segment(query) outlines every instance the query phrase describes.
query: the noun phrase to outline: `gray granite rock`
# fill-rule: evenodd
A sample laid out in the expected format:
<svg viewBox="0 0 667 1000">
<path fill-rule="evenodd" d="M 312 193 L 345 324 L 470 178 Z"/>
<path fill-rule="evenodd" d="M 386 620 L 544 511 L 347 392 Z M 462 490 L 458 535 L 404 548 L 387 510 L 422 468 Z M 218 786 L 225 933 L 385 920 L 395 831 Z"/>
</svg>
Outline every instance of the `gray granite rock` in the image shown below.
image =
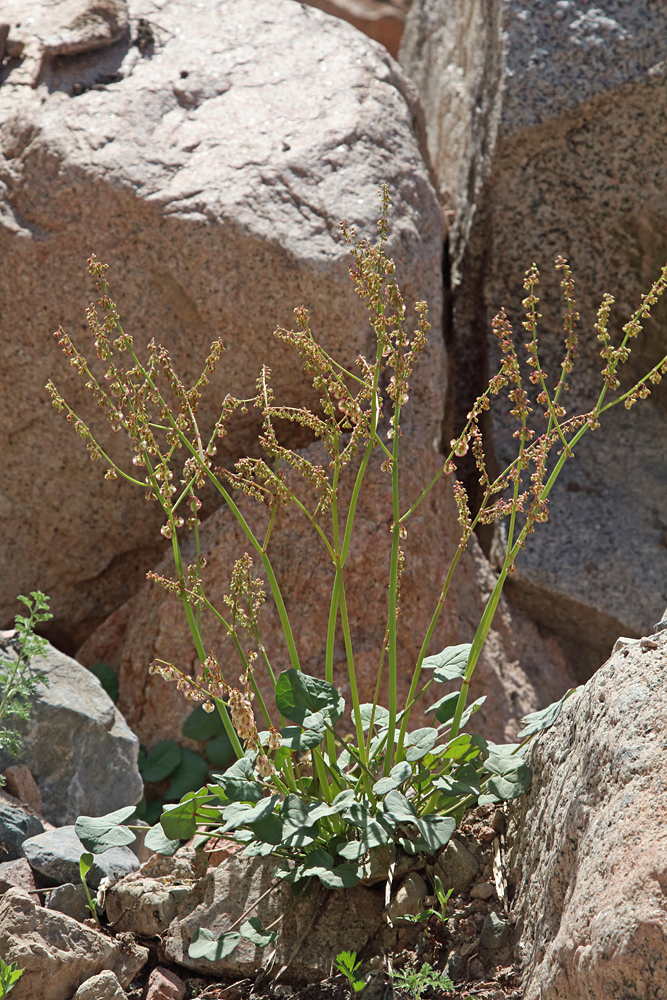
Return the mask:
<svg viewBox="0 0 667 1000">
<path fill-rule="evenodd" d="M 25 840 L 43 832 L 44 827 L 40 819 L 19 806 L 0 800 L 0 862 L 11 861 L 23 857 L 22 845 Z"/>
<path fill-rule="evenodd" d="M 79 987 L 72 1000 L 126 1000 L 126 993 L 122 988 L 115 974 L 109 969 L 87 980 Z"/>
<path fill-rule="evenodd" d="M 424 899 L 428 891 L 426 883 L 418 873 L 414 872 L 407 875 L 400 884 L 394 897 L 386 908 L 386 912 L 392 923 L 399 920 L 407 915 L 418 915 L 423 908 Z"/>
<path fill-rule="evenodd" d="M 495 951 L 505 947 L 510 937 L 511 927 L 510 923 L 493 911 L 487 914 L 484 920 L 480 937 L 480 946 L 491 951 Z"/>
<path fill-rule="evenodd" d="M 407 18 L 399 56 L 400 63 L 418 87 L 424 108 L 428 150 L 450 223 L 448 238 L 453 282 L 459 281 L 461 260 L 468 241 L 479 194 L 490 167 L 499 122 L 504 71 L 502 52 L 502 2 L 496 0 L 414 0 Z"/>
<path fill-rule="evenodd" d="M 601 361 L 593 324 L 604 291 L 617 296 L 610 327 L 616 336 L 667 260 L 667 102 L 667 6 L 649 1 L 601 0 L 593 6 L 576 0 L 510 0 L 486 4 L 476 0 L 416 0 L 407 20 L 400 62 L 420 88 L 425 107 L 430 155 L 441 185 L 450 192 L 454 213 L 451 253 L 453 312 L 451 343 L 455 376 L 454 414 L 457 428 L 498 363 L 498 346 L 490 332 L 492 316 L 504 306 L 520 340 L 524 271 L 535 261 L 540 269 L 540 342 L 544 366 L 554 384 L 562 357 L 562 295 L 553 262 L 559 252 L 572 263 L 580 322 L 579 358 L 566 403 L 568 415 L 588 410 L 599 393 Z M 513 603 L 561 639 L 576 678 L 583 681 L 606 659 L 618 634 L 641 636 L 649 631 L 667 602 L 667 395 L 664 383 L 628 414 L 622 407 L 606 415 L 600 430 L 586 437 L 550 495 L 550 521 L 530 536 L 506 590 Z M 663 303 L 631 356 L 623 384 L 628 387 L 666 353 L 667 304 Z M 489 438 L 501 468 L 515 455 L 515 424 L 500 400 L 493 407 Z"/>
<path fill-rule="evenodd" d="M 350 949 L 360 952 L 386 927 L 382 919 L 384 892 L 360 886 L 347 890 L 326 891 L 317 881 L 310 896 L 295 900 L 288 886 L 281 882 L 258 903 L 255 913 L 267 927 L 282 913 L 281 932 L 276 943 L 276 969 L 290 960 L 289 977 L 290 984 L 318 982 L 329 974 L 338 951 Z M 175 963 L 207 974 L 255 977 L 262 969 L 271 950 L 262 950 L 243 938 L 233 953 L 218 961 L 192 957 L 187 953 L 193 937 L 202 928 L 216 937 L 223 932 L 255 901 L 270 887 L 274 877 L 275 859 L 246 859 L 236 853 L 204 876 L 178 904 L 178 912 L 163 937 L 164 954 Z"/>
<path fill-rule="evenodd" d="M 7 963 L 15 962 L 25 971 L 12 990 L 12 1000 L 70 1000 L 81 984 L 107 970 L 113 971 L 122 987 L 126 987 L 147 961 L 149 950 L 128 941 L 116 940 L 80 923 L 65 915 L 42 907 L 21 890 L 12 888 L 0 900 L 0 952 Z"/>
<path fill-rule="evenodd" d="M 84 887 L 80 881 L 78 884 L 66 883 L 54 888 L 46 894 L 46 907 L 65 914 L 80 922 L 91 916 L 87 903 L 87 899 Z"/>
<path fill-rule="evenodd" d="M 78 837 L 73 826 L 66 826 L 61 828 L 45 832 L 24 842 L 24 853 L 32 868 L 52 880 L 54 884 L 75 883 L 80 882 L 79 860 L 85 849 Z M 130 873 L 138 870 L 139 864 L 137 857 L 128 847 L 115 847 L 94 856 L 94 862 L 86 878 L 89 886 L 97 889 L 103 877 L 109 878 L 112 884 Z"/>
<path fill-rule="evenodd" d="M 445 890 L 452 888 L 456 892 L 462 892 L 471 884 L 479 872 L 479 865 L 478 861 L 465 845 L 455 838 L 452 838 L 439 858 L 435 867 L 435 872 L 441 879 Z"/>
<path fill-rule="evenodd" d="M 172 879 L 133 878 L 121 880 L 107 892 L 105 902 L 106 914 L 115 931 L 128 931 L 150 937 L 163 934 L 177 913 L 179 903 L 185 899 L 193 883 L 183 883 Z"/>
<path fill-rule="evenodd" d="M 79 439 L 51 407 L 44 385 L 52 377 L 78 408 L 83 392 L 50 335 L 61 324 L 80 340 L 92 286 L 85 267 L 92 248 L 106 263 L 125 326 L 141 349 L 153 337 L 169 349 L 185 382 L 197 379 L 213 338 L 222 335 L 227 351 L 198 412 L 204 426 L 213 426 L 223 394 L 252 395 L 260 364 L 271 364 L 277 396 L 292 405 L 310 385 L 290 351 L 272 337 L 277 324 L 292 325 L 295 306 L 310 308 L 313 328 L 338 359 L 368 351 L 371 332 L 366 313 L 348 277 L 349 256 L 338 225 L 346 217 L 362 237 L 375 238 L 379 183 L 387 181 L 394 200 L 391 248 L 408 303 L 427 297 L 434 334 L 422 362 L 423 384 L 412 392 L 404 417 L 429 444 L 440 432 L 446 382 L 441 290 L 442 216 L 418 143 L 419 109 L 415 89 L 388 53 L 348 24 L 305 5 L 277 0 L 234 0 L 200 4 L 187 0 L 128 0 L 130 32 L 101 49 L 90 32 L 85 50 L 44 61 L 40 86 L 31 88 L 18 61 L 3 64 L 0 80 L 0 256 L 9 264 L 0 275 L 0 410 L 8 449 L 0 488 L 3 543 L 0 564 L 0 626 L 14 617 L 16 593 L 39 588 L 52 596 L 53 627 L 75 650 L 101 621 L 134 594 L 165 549 L 159 512 L 124 483 L 104 481 L 102 466 L 92 467 Z M 217 450 L 221 465 L 248 452 L 260 425 L 251 416 L 237 422 Z M 31 18 L 11 17 L 11 32 L 38 35 L 46 13 L 70 12 L 72 3 L 30 0 Z M 120 445 L 102 418 L 101 439 L 116 451 Z M 2 9 L 25 9 L 24 0 L 6 0 Z M 23 43 L 46 52 L 43 41 L 31 36 Z M 71 40 L 67 22 L 56 30 Z"/>
<path fill-rule="evenodd" d="M 38 888 L 43 888 L 43 878 L 33 870 L 24 856 L 14 861 L 0 863 L 0 895 L 5 893 L 10 888 L 19 888 L 29 893 L 36 892 Z"/>
<path fill-rule="evenodd" d="M 503 132 L 516 131 L 557 118 L 594 97 L 646 78 L 647 71 L 667 58 L 667 12 L 664 5 L 645 0 L 602 0 L 594 5 L 578 0 L 557 0 L 553 3 L 542 0 L 505 0 L 503 13 L 506 45 L 503 104 Z"/>
<path fill-rule="evenodd" d="M 536 739 L 526 755 L 533 775 L 530 793 L 510 806 L 508 874 L 516 918 L 517 956 L 524 970 L 525 1000 L 588 1000 L 592 997 L 667 997 L 667 909 L 665 905 L 667 774 L 667 703 L 664 696 L 667 659 L 667 631 L 653 637 L 653 645 L 636 643 L 618 650 L 579 692 L 568 699 L 555 726 Z"/>
<path fill-rule="evenodd" d="M 138 802 L 143 794 L 143 783 L 137 767 L 138 741 L 94 675 L 74 660 L 49 646 L 45 657 L 35 658 L 33 666 L 48 676 L 49 686 L 40 685 L 33 700 L 29 719 L 14 722 L 22 740 L 22 750 L 17 760 L 28 765 L 41 793 L 44 817 L 55 825 L 73 823 L 79 815 L 101 815 Z M 12 760 L 5 751 L 0 751 L 0 771 Z"/>
</svg>

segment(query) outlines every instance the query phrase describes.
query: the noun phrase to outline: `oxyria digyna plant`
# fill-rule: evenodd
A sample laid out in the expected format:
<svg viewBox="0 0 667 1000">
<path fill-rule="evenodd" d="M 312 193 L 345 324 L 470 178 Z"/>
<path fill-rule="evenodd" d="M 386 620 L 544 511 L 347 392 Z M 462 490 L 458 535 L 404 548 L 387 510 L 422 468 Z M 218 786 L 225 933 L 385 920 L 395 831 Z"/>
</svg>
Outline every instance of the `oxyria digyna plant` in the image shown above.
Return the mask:
<svg viewBox="0 0 667 1000">
<path fill-rule="evenodd" d="M 607 329 L 613 298 L 605 294 L 594 325 L 603 363 L 599 399 L 590 411 L 568 416 L 564 405 L 577 357 L 577 315 L 570 268 L 563 258 L 557 260 L 565 302 L 564 355 L 558 379 L 550 381 L 541 365 L 538 346 L 538 271 L 534 265 L 525 274 L 523 363 L 504 311 L 492 323 L 502 351 L 501 366 L 473 406 L 436 475 L 404 510 L 400 505 L 401 415 L 429 328 L 426 303 L 418 303 L 410 322 L 387 251 L 389 196 L 384 187 L 377 244 L 357 239 L 352 228 L 341 225 L 352 256 L 351 277 L 367 308 L 376 339 L 375 357 L 359 357 L 349 369 L 338 364 L 315 339 L 306 309 L 296 309 L 296 330 L 277 329 L 276 336 L 295 350 L 320 399 L 319 408 L 281 406 L 274 397 L 268 367 L 259 372 L 253 398 L 224 397 L 212 432 L 203 435 L 197 408 L 212 371 L 223 361 L 223 342 L 215 340 L 198 381 L 188 389 L 182 383 L 165 348 L 152 342 L 141 359 L 109 295 L 105 266 L 92 256 L 88 264 L 101 295 L 87 312 L 98 361 L 91 365 L 61 328 L 55 337 L 116 433 L 126 433 L 132 460 L 122 467 L 105 453 L 89 424 L 48 384 L 54 406 L 64 413 L 108 478 L 121 477 L 161 505 L 164 515 L 163 533 L 173 546 L 175 579 L 148 575 L 181 601 L 200 665 L 194 677 L 165 661 L 150 667 L 222 719 L 237 760 L 211 783 L 167 807 L 145 842 L 164 853 L 174 852 L 182 839 L 197 835 L 199 845 L 222 833 L 244 843 L 246 855 L 276 855 L 278 876 L 296 885 L 315 878 L 329 887 L 351 887 L 364 877 L 375 851 L 434 854 L 447 843 L 466 808 L 513 798 L 527 789 L 531 776 L 522 756 L 527 740 L 556 718 L 557 707 L 530 717 L 517 745 L 499 747 L 465 731 L 478 704 L 467 704 L 468 689 L 506 580 L 529 533 L 548 517 L 548 494 L 584 434 L 598 427 L 607 409 L 644 399 L 667 371 L 667 356 L 631 388 L 620 392 L 619 369 L 628 359 L 631 344 L 667 283 L 666 267 L 614 344 Z M 388 677 L 388 704 L 360 703 L 346 594 L 346 564 L 354 536 L 357 504 L 370 463 L 380 463 L 393 502 L 386 630 L 377 652 L 377 670 Z M 433 616 L 414 665 L 407 700 L 397 703 L 398 608 L 407 521 L 427 495 L 449 476 L 458 508 L 462 536 L 439 593 L 432 594 Z M 303 516 L 304 529 L 318 533 L 323 557 L 332 568 L 328 629 L 322 637 L 322 676 L 302 671 L 298 644 L 271 561 L 272 536 L 279 507 L 294 505 Z M 475 527 L 504 519 L 505 556 L 473 640 L 428 656 L 431 640 L 463 551 Z M 198 491 L 211 484 L 237 521 L 248 543 L 233 569 L 230 591 L 220 608 L 210 603 L 202 579 Z M 496 478 L 489 474 L 479 421 L 494 395 L 505 392 L 516 424 L 516 458 Z M 228 470 L 215 466 L 216 445 L 237 412 L 251 408 L 261 413 L 263 458 L 244 458 Z M 98 851 L 133 840 L 129 807 L 99 820 L 80 819 L 77 829 L 87 850 Z M 191 955 L 219 959 L 245 936 L 263 946 L 276 937 L 253 917 L 216 939 L 205 930 L 191 944 Z M 290 667 L 277 675 L 262 639 L 262 607 L 267 600 L 275 601 Z M 281 444 L 276 421 L 291 421 L 311 429 L 327 456 L 322 465 Z M 223 665 L 203 641 L 202 621 L 212 614 L 233 642 L 239 662 Z M 479 509 L 471 511 L 465 489 L 455 477 L 457 459 L 473 451 L 481 485 Z M 460 680 L 460 691 L 437 698 L 430 707 L 432 725 L 410 728 L 412 708 L 431 687 Z M 235 500 L 239 490 L 270 508 L 267 534 L 256 537 Z M 335 630 L 342 630 L 350 682 L 350 705 L 333 685 Z M 185 566 L 180 545 L 185 532 L 194 533 L 196 558 Z M 301 478 L 307 482 L 311 505 L 299 498 L 292 485 Z M 344 476 L 353 477 L 349 503 L 342 505 L 340 485 Z M 274 700 L 264 699 L 256 679 L 263 670 Z"/>
</svg>

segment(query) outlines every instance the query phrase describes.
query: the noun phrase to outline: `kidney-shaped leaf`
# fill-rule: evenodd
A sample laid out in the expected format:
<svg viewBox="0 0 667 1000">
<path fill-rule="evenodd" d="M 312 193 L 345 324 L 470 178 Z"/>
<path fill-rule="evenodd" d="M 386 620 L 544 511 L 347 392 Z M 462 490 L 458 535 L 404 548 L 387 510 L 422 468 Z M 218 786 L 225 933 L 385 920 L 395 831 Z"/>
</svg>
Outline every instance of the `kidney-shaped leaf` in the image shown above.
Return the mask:
<svg viewBox="0 0 667 1000">
<path fill-rule="evenodd" d="M 279 934 L 275 931 L 271 931 L 265 930 L 261 920 L 256 917 L 252 917 L 240 926 L 240 932 L 241 936 L 249 940 L 258 947 L 264 948 L 272 944 L 276 939 Z"/>
<path fill-rule="evenodd" d="M 295 794 L 288 794 L 283 801 L 280 814 L 283 825 L 285 839 L 292 837 L 307 830 L 311 832 L 317 820 L 312 818 L 311 814 L 316 807 L 309 810 L 308 806 Z"/>
<path fill-rule="evenodd" d="M 328 682 L 293 669 L 282 672 L 276 685 L 275 694 L 276 705 L 280 713 L 292 721 L 309 729 L 308 720 L 309 716 L 320 713 L 332 727 L 343 715 L 345 704 L 343 696 Z"/>
<path fill-rule="evenodd" d="M 479 710 L 481 706 L 486 700 L 486 694 L 469 705 L 464 711 L 461 718 L 460 726 L 461 730 L 467 723 L 472 715 Z"/>
<path fill-rule="evenodd" d="M 324 802 L 314 807 L 309 813 L 309 817 L 310 823 L 314 824 L 316 820 L 329 816 L 341 813 L 352 806 L 355 801 L 355 792 L 349 788 L 338 793 L 331 804 Z"/>
<path fill-rule="evenodd" d="M 193 710 L 185 721 L 182 726 L 182 733 L 184 737 L 199 741 L 206 741 L 220 734 L 224 729 L 224 725 L 218 711 L 210 712 L 206 712 L 201 704 L 193 709 Z"/>
<path fill-rule="evenodd" d="M 181 762 L 182 754 L 181 748 L 175 741 L 167 739 L 157 743 L 148 755 L 139 762 L 139 768 L 144 782 L 159 782 L 174 772 Z"/>
<path fill-rule="evenodd" d="M 506 754 L 490 753 L 484 763 L 485 769 L 495 775 L 499 775 L 503 776 L 511 773 L 517 771 L 523 762 L 522 757 L 518 754 Z"/>
<path fill-rule="evenodd" d="M 360 876 L 358 866 L 352 863 L 347 863 L 336 866 L 332 871 L 326 871 L 317 874 L 319 879 L 325 887 L 334 889 L 339 888 L 351 888 L 358 884 L 360 880 Z"/>
<path fill-rule="evenodd" d="M 350 863 L 334 866 L 333 859 L 327 852 L 321 849 L 317 849 L 309 854 L 300 868 L 300 876 L 316 876 L 328 888 L 351 888 L 359 882 L 360 878 L 358 867 Z"/>
<path fill-rule="evenodd" d="M 225 823 L 220 830 L 221 835 L 242 826 L 249 826 L 254 823 L 258 823 L 274 812 L 276 804 L 280 796 L 277 793 L 272 796 L 264 799 L 253 806 L 248 803 L 235 802 L 225 807 L 222 812 Z"/>
<path fill-rule="evenodd" d="M 559 701 L 553 703 L 541 710 L 523 717 L 522 721 L 526 723 L 526 727 L 518 734 L 518 738 L 522 740 L 526 739 L 553 726 L 560 715 L 563 706 L 566 700 L 574 693 L 580 689 L 571 687 Z"/>
<path fill-rule="evenodd" d="M 180 800 L 187 792 L 199 790 L 207 781 L 209 769 L 207 762 L 198 754 L 187 748 L 182 748 L 181 755 L 181 761 L 171 777 L 171 782 L 165 797 L 171 800 Z"/>
<path fill-rule="evenodd" d="M 372 787 L 373 794 L 377 797 L 381 797 L 390 791 L 396 789 L 400 783 L 395 780 L 390 776 L 389 776 L 378 779 Z"/>
<path fill-rule="evenodd" d="M 222 732 L 208 740 L 206 744 L 206 757 L 214 767 L 222 767 L 235 759 L 235 753 L 230 738 L 224 730 Z"/>
<path fill-rule="evenodd" d="M 531 770 L 524 762 L 519 760 L 516 768 L 512 770 L 507 770 L 501 775 L 495 774 L 488 780 L 486 793 L 478 798 L 479 805 L 491 804 L 500 801 L 507 801 L 527 792 L 531 783 Z"/>
<path fill-rule="evenodd" d="M 367 731 L 370 727 L 372 718 L 373 724 L 379 728 L 386 727 L 389 719 L 389 711 L 384 707 L 370 703 L 364 703 L 360 705 L 360 714 L 363 731 Z"/>
<path fill-rule="evenodd" d="M 75 826 L 76 833 L 87 851 L 96 854 L 102 853 L 110 848 L 128 845 L 136 839 L 134 833 L 122 824 L 135 812 L 135 806 L 128 806 L 101 817 L 80 816 L 77 820 Z"/>
<path fill-rule="evenodd" d="M 396 823 L 406 822 L 410 822 L 414 823 L 416 819 L 416 811 L 414 807 L 406 797 L 396 790 L 388 792 L 384 800 L 384 810 L 390 820 Z"/>
<path fill-rule="evenodd" d="M 263 796 L 262 786 L 254 778 L 254 769 L 252 761 L 245 757 L 237 760 L 223 773 L 215 773 L 213 776 L 228 798 L 233 801 L 259 801 Z"/>
<path fill-rule="evenodd" d="M 292 726 L 281 729 L 282 746 L 292 751 L 303 752 L 307 751 L 319 745 L 323 741 L 325 733 L 324 730 L 301 729 L 299 726 Z"/>
<path fill-rule="evenodd" d="M 406 761 L 411 762 L 419 760 L 432 750 L 438 738 L 438 733 L 437 729 L 430 727 L 424 727 L 407 734 L 405 741 L 406 753 Z"/>
<path fill-rule="evenodd" d="M 459 767 L 454 774 L 446 775 L 433 781 L 434 786 L 448 796 L 454 797 L 464 795 L 479 795 L 481 791 L 479 777 L 474 765 L 470 764 L 466 764 Z"/>
<path fill-rule="evenodd" d="M 444 724 L 453 719 L 459 697 L 460 692 L 453 692 L 444 696 L 426 709 L 426 713 L 435 712 L 437 721 Z"/>
<path fill-rule="evenodd" d="M 151 850 L 159 854 L 166 856 L 171 856 L 176 853 L 181 843 L 180 839 L 171 839 L 167 838 L 160 823 L 156 823 L 146 834 L 144 841 L 144 845 Z"/>
<path fill-rule="evenodd" d="M 454 832 L 456 828 L 456 820 L 452 817 L 444 817 L 433 815 L 427 815 L 414 821 L 423 839 L 431 853 L 434 853 L 442 847 L 446 845 Z"/>
<path fill-rule="evenodd" d="M 241 933 L 234 931 L 225 933 L 216 939 L 210 930 L 201 927 L 194 934 L 188 950 L 189 957 L 196 959 L 204 958 L 212 962 L 219 961 L 229 955 L 234 950 L 241 940 Z"/>
<path fill-rule="evenodd" d="M 434 679 L 439 682 L 450 681 L 464 676 L 469 654 L 472 647 L 470 642 L 446 647 L 439 653 L 425 658 L 422 665 L 427 669 L 434 669 Z"/>
</svg>

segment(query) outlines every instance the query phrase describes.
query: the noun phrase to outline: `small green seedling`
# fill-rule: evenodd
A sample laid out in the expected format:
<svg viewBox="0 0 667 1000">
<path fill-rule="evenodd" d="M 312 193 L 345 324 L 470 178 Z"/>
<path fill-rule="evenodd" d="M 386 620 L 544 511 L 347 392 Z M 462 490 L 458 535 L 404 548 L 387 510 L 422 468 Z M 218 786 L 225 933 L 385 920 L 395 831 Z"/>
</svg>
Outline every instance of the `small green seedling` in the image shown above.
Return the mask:
<svg viewBox="0 0 667 1000">
<path fill-rule="evenodd" d="M 366 985 L 364 978 L 359 975 L 357 971 L 361 965 L 361 961 L 356 961 L 356 952 L 343 951 L 336 956 L 335 963 L 336 967 L 340 973 L 346 977 L 353 993 L 357 993 L 364 989 Z"/>
<path fill-rule="evenodd" d="M 87 884 L 86 877 L 94 862 L 94 854 L 83 852 L 79 860 L 79 867 L 81 880 L 87 897 L 87 906 L 94 920 L 99 924 L 96 906 L 92 898 Z"/>
<path fill-rule="evenodd" d="M 6 997 L 23 973 L 24 969 L 18 969 L 17 963 L 6 964 L 0 957 L 0 997 Z"/>
<path fill-rule="evenodd" d="M 429 908 L 421 911 L 418 915 L 404 914 L 402 919 L 413 923 L 424 922 L 428 921 L 431 917 L 435 917 L 443 924 L 446 920 L 446 906 L 449 899 L 453 892 L 453 888 L 451 888 L 445 893 L 442 883 L 437 874 L 434 878 L 436 896 L 440 904 L 440 911 Z"/>
<path fill-rule="evenodd" d="M 429 963 L 424 963 L 420 970 L 414 969 L 406 969 L 393 972 L 392 977 L 394 987 L 400 994 L 407 994 L 415 1000 L 420 1000 L 422 994 L 428 990 L 450 991 L 454 989 L 453 984 L 446 973 L 434 970 Z"/>
</svg>

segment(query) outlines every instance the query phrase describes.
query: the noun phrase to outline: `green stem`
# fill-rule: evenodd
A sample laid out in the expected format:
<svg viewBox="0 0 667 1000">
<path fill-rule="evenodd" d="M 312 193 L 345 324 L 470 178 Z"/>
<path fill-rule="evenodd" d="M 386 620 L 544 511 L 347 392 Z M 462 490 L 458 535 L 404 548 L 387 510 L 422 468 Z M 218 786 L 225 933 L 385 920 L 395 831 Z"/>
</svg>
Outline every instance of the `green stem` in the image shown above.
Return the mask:
<svg viewBox="0 0 667 1000">
<path fill-rule="evenodd" d="M 349 677 L 358 749 L 364 765 L 367 763 L 364 737 L 354 663 L 354 658 L 343 582 L 341 569 L 337 566 L 337 575 L 339 582 L 339 598 L 341 617 L 348 667 L 348 673 Z"/>
<path fill-rule="evenodd" d="M 419 652 L 407 698 L 406 708 L 401 723 L 395 760 L 399 761 L 403 759 L 403 747 L 411 708 L 417 699 L 416 692 L 423 663 L 441 613 L 459 560 L 466 546 L 460 544 L 450 564 L 441 593 Z"/>
<path fill-rule="evenodd" d="M 396 405 L 394 409 L 393 427 L 392 494 L 393 522 L 390 568 L 388 626 L 389 630 L 389 714 L 386 750 L 383 771 L 384 776 L 388 775 L 392 767 L 397 708 L 397 613 L 398 571 L 400 535 L 399 480 L 398 458 L 400 427 L 400 406 Z"/>
<path fill-rule="evenodd" d="M 214 474 L 206 467 L 202 467 L 207 476 L 217 490 L 223 497 L 245 534 L 249 542 L 261 558 L 279 615 L 288 650 L 292 667 L 297 670 L 301 670 L 298 654 L 291 626 L 280 588 L 277 581 L 271 562 L 261 543 L 257 540 L 238 507 L 228 492 Z"/>
</svg>

